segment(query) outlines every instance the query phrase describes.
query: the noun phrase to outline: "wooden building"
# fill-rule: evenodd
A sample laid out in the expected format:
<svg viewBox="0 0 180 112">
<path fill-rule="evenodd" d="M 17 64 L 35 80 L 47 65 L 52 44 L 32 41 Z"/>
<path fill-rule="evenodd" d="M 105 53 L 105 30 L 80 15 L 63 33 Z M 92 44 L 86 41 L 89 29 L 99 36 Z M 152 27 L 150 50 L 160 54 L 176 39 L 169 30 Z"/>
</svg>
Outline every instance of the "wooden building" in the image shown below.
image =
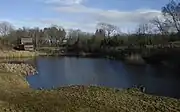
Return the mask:
<svg viewBox="0 0 180 112">
<path fill-rule="evenodd" d="M 18 42 L 17 49 L 21 50 L 25 50 L 30 51 L 34 50 L 33 39 L 30 37 L 21 37 Z"/>
<path fill-rule="evenodd" d="M 34 50 L 33 39 L 30 37 L 22 37 L 21 40 L 21 45 L 25 46 L 24 47 L 24 50 Z"/>
<path fill-rule="evenodd" d="M 104 39 L 106 35 L 106 32 L 102 29 L 97 29 L 95 33 L 95 36 L 99 38 Z"/>
</svg>

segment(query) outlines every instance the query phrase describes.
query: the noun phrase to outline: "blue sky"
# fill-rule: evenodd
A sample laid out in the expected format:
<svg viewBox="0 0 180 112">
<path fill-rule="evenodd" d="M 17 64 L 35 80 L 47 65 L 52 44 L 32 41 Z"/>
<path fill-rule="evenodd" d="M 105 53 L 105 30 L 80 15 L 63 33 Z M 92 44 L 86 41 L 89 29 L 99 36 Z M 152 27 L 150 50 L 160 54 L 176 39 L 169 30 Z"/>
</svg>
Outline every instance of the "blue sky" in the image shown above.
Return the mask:
<svg viewBox="0 0 180 112">
<path fill-rule="evenodd" d="M 169 2 L 169 0 L 0 0 L 0 21 L 7 21 L 13 24 L 16 28 L 24 26 L 29 27 L 41 27 L 41 28 L 55 24 L 62 26 L 67 29 L 72 29 L 70 28 L 76 29 L 78 28 L 85 31 L 94 31 L 98 22 L 104 22 L 116 25 L 123 31 L 131 30 L 141 22 L 145 22 L 159 15 L 160 15 L 160 11 L 162 6 Z"/>
</svg>

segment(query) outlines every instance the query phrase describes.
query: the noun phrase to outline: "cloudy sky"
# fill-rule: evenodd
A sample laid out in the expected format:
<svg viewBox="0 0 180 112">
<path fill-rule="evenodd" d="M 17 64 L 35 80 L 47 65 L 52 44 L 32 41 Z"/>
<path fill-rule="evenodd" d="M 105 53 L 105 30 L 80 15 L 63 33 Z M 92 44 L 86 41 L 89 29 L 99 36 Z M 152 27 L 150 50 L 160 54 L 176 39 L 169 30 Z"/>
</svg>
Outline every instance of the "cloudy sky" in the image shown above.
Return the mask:
<svg viewBox="0 0 180 112">
<path fill-rule="evenodd" d="M 29 27 L 41 27 L 41 28 L 55 24 L 62 26 L 67 29 L 71 28 L 76 29 L 78 28 L 84 31 L 88 31 L 93 32 L 96 28 L 96 24 L 99 22 L 104 22 L 116 25 L 123 31 L 130 31 L 137 26 L 138 23 L 147 21 L 155 16 L 160 15 L 160 11 L 162 6 L 169 2 L 169 0 L 0 0 L 0 21 L 7 21 L 11 23 L 16 27 L 20 27 L 24 26 Z"/>
</svg>

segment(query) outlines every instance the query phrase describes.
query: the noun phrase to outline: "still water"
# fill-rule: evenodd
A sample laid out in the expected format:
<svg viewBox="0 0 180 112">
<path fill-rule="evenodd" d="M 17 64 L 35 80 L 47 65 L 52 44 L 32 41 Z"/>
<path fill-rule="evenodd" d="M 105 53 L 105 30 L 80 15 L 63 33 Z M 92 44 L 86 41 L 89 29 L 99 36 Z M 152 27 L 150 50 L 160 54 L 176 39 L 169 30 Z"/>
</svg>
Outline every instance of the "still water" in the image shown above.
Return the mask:
<svg viewBox="0 0 180 112">
<path fill-rule="evenodd" d="M 117 88 L 126 88 L 131 87 L 134 85 L 143 84 L 146 88 L 146 92 L 151 94 L 174 97 L 176 98 L 180 98 L 180 74 L 176 72 L 176 73 L 164 67 L 146 65 L 142 66 L 129 65 L 124 63 L 120 61 L 101 59 L 80 58 L 68 57 L 59 58 L 45 57 L 40 57 L 33 61 L 39 73 L 33 76 L 28 76 L 27 79 L 31 87 L 35 89 L 41 87 L 47 89 L 54 87 L 59 87 L 71 85 L 94 85 L 110 87 Z"/>
</svg>

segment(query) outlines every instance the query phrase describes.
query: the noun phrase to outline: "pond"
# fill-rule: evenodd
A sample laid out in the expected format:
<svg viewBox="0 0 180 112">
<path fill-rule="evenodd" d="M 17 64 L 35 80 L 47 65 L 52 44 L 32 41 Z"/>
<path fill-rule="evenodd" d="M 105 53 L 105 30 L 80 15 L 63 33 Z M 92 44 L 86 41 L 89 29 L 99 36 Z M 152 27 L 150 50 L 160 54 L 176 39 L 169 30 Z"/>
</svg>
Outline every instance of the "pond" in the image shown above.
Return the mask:
<svg viewBox="0 0 180 112">
<path fill-rule="evenodd" d="M 129 65 L 119 61 L 103 59 L 80 58 L 70 57 L 63 57 L 59 58 L 51 57 L 38 57 L 37 59 L 33 60 L 33 62 L 37 69 L 39 73 L 33 76 L 28 76 L 27 79 L 31 87 L 35 89 L 40 88 L 49 89 L 53 87 L 59 87 L 71 85 L 95 85 L 108 87 L 119 88 L 128 88 L 134 85 L 143 84 L 146 88 L 146 92 L 150 94 L 180 98 L 180 74 L 161 66 L 155 66 L 145 65 L 141 66 Z"/>
</svg>

